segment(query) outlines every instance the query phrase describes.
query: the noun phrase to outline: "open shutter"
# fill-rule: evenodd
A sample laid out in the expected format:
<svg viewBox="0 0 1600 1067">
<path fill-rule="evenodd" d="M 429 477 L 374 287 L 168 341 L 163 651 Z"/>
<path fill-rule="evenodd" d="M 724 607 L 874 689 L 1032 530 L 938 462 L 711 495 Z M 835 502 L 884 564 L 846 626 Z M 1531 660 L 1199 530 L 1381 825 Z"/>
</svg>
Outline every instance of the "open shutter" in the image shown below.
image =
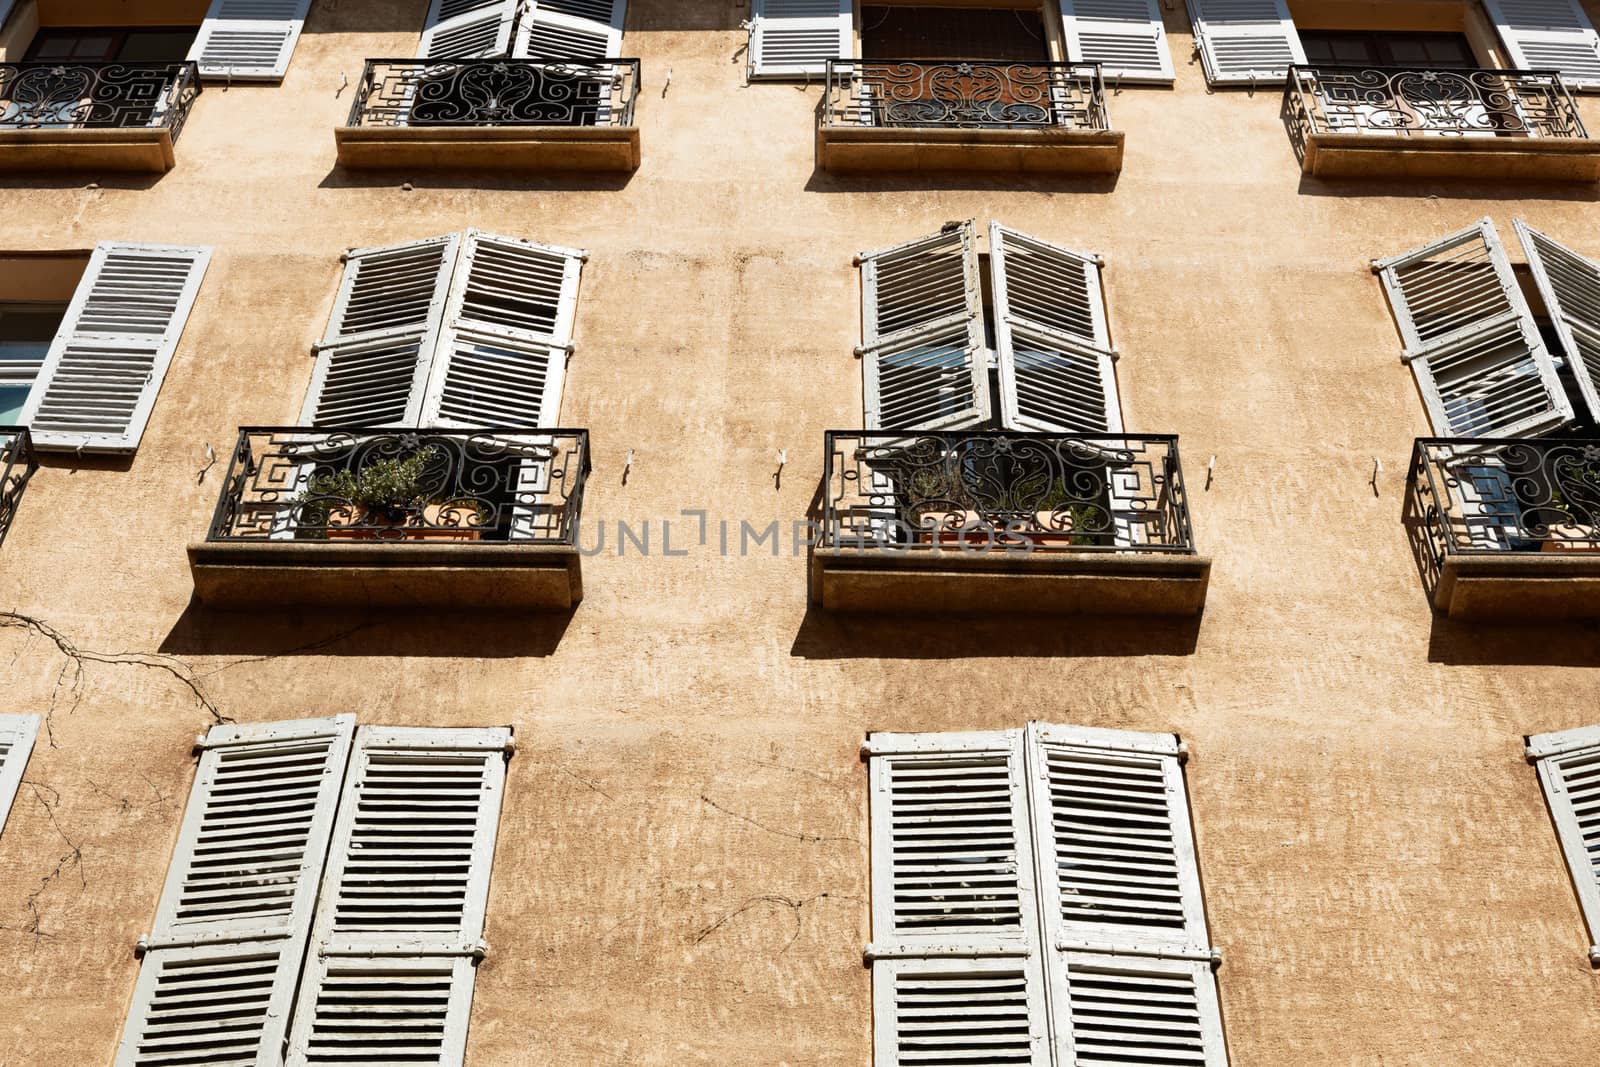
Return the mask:
<svg viewBox="0 0 1600 1067">
<path fill-rule="evenodd" d="M 229 79 L 270 81 L 282 79 L 286 72 L 312 0 L 214 0 L 187 58 L 197 62 L 202 75 Z"/>
<path fill-rule="evenodd" d="M 1591 960 L 1600 963 L 1600 726 L 1529 737 L 1526 753 L 1535 763 L 1589 932 Z"/>
<path fill-rule="evenodd" d="M 1404 359 L 1411 364 L 1436 434 L 1459 437 L 1507 437 L 1537 435 L 1572 421 L 1573 411 L 1489 217 L 1474 225 L 1419 248 L 1375 263 L 1405 342 Z"/>
<path fill-rule="evenodd" d="M 990 234 L 990 262 L 1004 424 L 1013 429 L 1078 433 L 1122 433 L 1122 423 L 1098 260 L 992 223 Z"/>
<path fill-rule="evenodd" d="M 300 421 L 303 425 L 353 428 L 416 425 L 421 414 L 424 389 L 438 331 L 438 324 L 456 260 L 459 236 L 452 234 L 413 243 L 356 250 L 349 253 L 325 338 L 318 347 L 317 358 Z"/>
<path fill-rule="evenodd" d="M 548 59 L 591 60 L 620 57 L 626 0 L 531 0 L 519 23 L 513 55 L 518 57 Z"/>
<path fill-rule="evenodd" d="M 334 812 L 350 748 L 354 718 L 342 716 L 330 719 L 213 728 L 208 732 L 145 957 L 116 1063 L 118 1067 L 154 1067 L 180 1063 L 278 1064 L 294 987 L 305 952 L 313 904 L 327 854 Z"/>
<path fill-rule="evenodd" d="M 904 429 L 966 428 L 980 425 L 990 417 L 990 400 L 982 318 L 981 289 L 973 223 L 969 221 L 932 235 L 859 257 L 863 297 L 863 363 L 865 418 L 867 428 Z"/>
<path fill-rule="evenodd" d="M 1285 0 L 1187 0 L 1197 48 L 1208 80 L 1212 84 L 1269 84 L 1286 82 L 1290 65 L 1307 63 L 1306 57 Z"/>
<path fill-rule="evenodd" d="M 505 56 L 509 53 L 519 0 L 431 0 L 417 54 L 421 58 L 455 59 Z"/>
<path fill-rule="evenodd" d="M 427 425 L 479 428 L 552 427 L 558 425 L 562 384 L 571 341 L 579 278 L 586 253 L 468 230 L 447 300 L 424 403 L 422 422 Z"/>
<path fill-rule="evenodd" d="M 21 782 L 22 776 L 35 740 L 40 720 L 39 715 L 0 715 L 0 830 L 3 830 L 10 809 Z"/>
<path fill-rule="evenodd" d="M 1061 1063 L 1100 1062 L 1103 1058 L 1222 1067 L 1226 1061 L 1193 838 L 1176 736 L 1033 724 L 1027 730 L 1027 754 L 1044 936 L 1051 950 L 1050 979 Z"/>
<path fill-rule="evenodd" d="M 747 54 L 749 76 L 753 79 L 768 78 L 773 79 L 823 77 L 828 60 L 853 56 L 854 48 L 851 0 L 752 0 L 752 16 Z"/>
<path fill-rule="evenodd" d="M 1600 90 L 1600 38 L 1579 0 L 1484 0 L 1485 7 L 1514 65 L 1521 69 L 1559 70 L 1569 87 Z"/>
<path fill-rule="evenodd" d="M 475 959 L 482 956 L 485 911 L 511 733 L 510 728 L 440 729 L 367 727 L 359 731 L 321 893 L 290 1043 L 289 1065 L 423 1063 L 446 1067 L 463 1063 Z"/>
<path fill-rule="evenodd" d="M 873 941 L 866 953 L 873 966 L 876 1067 L 972 1062 L 1049 1065 L 1045 996 L 1020 731 L 985 733 L 908 735 L 876 733 L 868 740 Z"/>
<path fill-rule="evenodd" d="M 210 259 L 210 248 L 111 243 L 97 245 L 23 409 L 21 421 L 30 427 L 37 448 L 94 452 L 131 452 L 137 447 Z"/>
<path fill-rule="evenodd" d="M 1176 77 L 1161 12 L 1157 0 L 1059 0 L 1069 61 L 1100 62 L 1105 79 L 1131 83 L 1172 83 Z"/>
<path fill-rule="evenodd" d="M 1578 384 L 1591 418 L 1600 423 L 1600 343 L 1600 265 L 1533 229 L 1519 219 L 1514 225 L 1538 286 L 1562 343 L 1564 354 Z"/>
</svg>

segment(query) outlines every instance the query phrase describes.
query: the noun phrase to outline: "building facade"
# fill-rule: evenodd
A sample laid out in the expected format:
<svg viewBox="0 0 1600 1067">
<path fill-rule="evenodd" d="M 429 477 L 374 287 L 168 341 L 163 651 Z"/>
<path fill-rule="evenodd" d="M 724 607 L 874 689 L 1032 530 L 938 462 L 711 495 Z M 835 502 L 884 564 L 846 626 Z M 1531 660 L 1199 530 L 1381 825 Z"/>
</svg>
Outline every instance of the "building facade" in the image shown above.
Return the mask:
<svg viewBox="0 0 1600 1067">
<path fill-rule="evenodd" d="M 1586 756 L 1600 721 L 1592 500 L 1600 261 L 1600 64 L 1592 0 L 1190 0 L 898 3 L 712 0 L 455 4 L 414 0 L 14 0 L 5 19 L 0 188 L 0 396 L 16 426 L 0 557 L 0 804 L 15 791 L 0 828 L 0 1063 L 907 1064 L 1588 1064 L 1600 1039 Z M 454 488 L 380 499 L 375 466 L 399 483 L 448 465 Z M 1055 467 L 1025 495 L 1021 445 L 1044 441 Z"/>
</svg>

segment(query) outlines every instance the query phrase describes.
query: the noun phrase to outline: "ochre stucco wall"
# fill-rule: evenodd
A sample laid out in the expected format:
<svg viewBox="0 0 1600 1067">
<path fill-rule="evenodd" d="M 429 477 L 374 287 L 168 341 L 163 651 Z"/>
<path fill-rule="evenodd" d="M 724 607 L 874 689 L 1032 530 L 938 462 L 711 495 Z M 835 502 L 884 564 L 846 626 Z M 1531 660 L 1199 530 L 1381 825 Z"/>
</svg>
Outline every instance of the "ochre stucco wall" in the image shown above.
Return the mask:
<svg viewBox="0 0 1600 1067">
<path fill-rule="evenodd" d="M 643 165 L 631 179 L 340 172 L 332 145 L 364 57 L 412 53 L 426 0 L 317 0 L 284 84 L 209 88 L 178 143 L 179 167 L 160 179 L 86 175 L 0 180 L 0 251 L 82 249 L 104 239 L 213 244 L 216 254 L 138 454 L 128 461 L 50 457 L 0 554 L 0 606 L 53 627 L 81 660 L 10 615 L 0 619 L 5 710 L 51 714 L 0 842 L 0 1065 L 109 1065 L 193 773 L 190 739 L 211 721 L 193 690 L 241 722 L 356 711 L 364 723 L 516 726 L 470 1037 L 469 1065 L 869 1064 L 867 792 L 857 748 L 866 732 L 1006 728 L 1030 719 L 1181 733 L 1193 750 L 1187 773 L 1234 1065 L 1589 1065 L 1600 1047 L 1600 978 L 1521 736 L 1599 721 L 1596 628 L 1455 626 L 1431 615 L 1399 525 L 1406 459 L 1427 425 L 1370 262 L 1492 214 L 1505 238 L 1516 215 L 1587 252 L 1600 253 L 1595 189 L 1302 181 L 1272 91 L 1207 93 L 1181 11 L 1167 14 L 1180 73 L 1176 90 L 1126 89 L 1110 100 L 1128 155 L 1115 182 L 954 176 L 836 180 L 812 169 L 817 86 L 742 85 L 745 5 L 729 0 L 633 0 L 624 52 L 643 58 Z M 974 216 L 1103 255 L 1128 429 L 1181 433 L 1198 539 L 1216 565 L 1202 621 L 832 619 L 806 611 L 803 557 L 724 558 L 693 543 L 686 507 L 757 525 L 804 516 L 820 475 L 822 431 L 860 424 L 859 293 L 851 256 Z M 204 534 L 222 477 L 203 449 L 225 455 L 238 425 L 296 418 L 346 247 L 421 238 L 468 226 L 588 249 L 562 422 L 592 429 L 596 454 L 584 525 L 672 518 L 684 558 L 603 555 L 585 562 L 586 599 L 570 619 L 449 618 L 351 613 L 230 616 L 192 606 L 184 544 Z"/>
</svg>

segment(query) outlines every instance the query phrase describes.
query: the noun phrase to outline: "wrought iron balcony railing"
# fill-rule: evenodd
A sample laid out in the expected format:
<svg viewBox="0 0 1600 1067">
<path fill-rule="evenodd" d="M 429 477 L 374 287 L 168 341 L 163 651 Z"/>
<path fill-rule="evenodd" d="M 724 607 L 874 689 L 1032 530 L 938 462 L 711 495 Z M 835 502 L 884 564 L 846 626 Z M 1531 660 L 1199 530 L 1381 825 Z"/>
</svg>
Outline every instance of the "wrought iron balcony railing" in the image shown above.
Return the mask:
<svg viewBox="0 0 1600 1067">
<path fill-rule="evenodd" d="M 636 59 L 573 60 L 569 61 L 497 58 L 456 60 L 368 59 L 349 117 L 350 127 L 456 126 L 633 126 L 641 63 Z"/>
<path fill-rule="evenodd" d="M 8 426 L 0 428 L 0 541 L 3 541 L 11 526 L 25 489 L 37 466 L 28 428 Z"/>
<path fill-rule="evenodd" d="M 405 430 L 285 427 L 242 427 L 208 536 L 212 542 L 361 540 L 394 543 L 468 541 L 485 543 L 574 545 L 589 462 L 587 430 L 511 428 Z"/>
<path fill-rule="evenodd" d="M 825 127 L 1031 130 L 1038 129 L 1109 130 L 1103 77 L 1098 63 L 1017 63 L 973 61 L 883 61 L 841 59 L 828 61 L 821 120 Z"/>
<path fill-rule="evenodd" d="M 1416 442 L 1408 483 L 1405 517 L 1418 561 L 1431 588 L 1446 556 L 1546 552 L 1600 552 L 1600 440 L 1524 439 L 1423 439 Z"/>
<path fill-rule="evenodd" d="M 1412 137 L 1482 136 L 1584 139 L 1588 136 L 1575 102 L 1558 71 L 1411 69 L 1330 66 L 1291 68 L 1283 113 L 1303 157 L 1305 138 L 1315 134 L 1367 134 Z"/>
<path fill-rule="evenodd" d="M 175 141 L 201 88 L 198 67 L 194 61 L 150 63 L 119 62 L 73 63 L 32 62 L 0 64 L 0 130 L 41 129 L 168 128 Z"/>
<path fill-rule="evenodd" d="M 1175 435 L 1074 436 L 1065 434 L 973 431 L 828 431 L 825 436 L 823 523 L 819 545 L 835 549 L 892 549 L 925 552 L 1135 552 L 1195 554 L 1195 547 Z"/>
</svg>

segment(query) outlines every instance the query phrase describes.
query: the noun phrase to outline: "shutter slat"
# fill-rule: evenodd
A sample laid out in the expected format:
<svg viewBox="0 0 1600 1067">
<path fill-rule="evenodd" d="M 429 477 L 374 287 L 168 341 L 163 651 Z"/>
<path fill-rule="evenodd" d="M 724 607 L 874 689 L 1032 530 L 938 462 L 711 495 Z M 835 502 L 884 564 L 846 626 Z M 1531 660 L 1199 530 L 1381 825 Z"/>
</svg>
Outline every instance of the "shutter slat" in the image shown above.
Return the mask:
<svg viewBox="0 0 1600 1067">
<path fill-rule="evenodd" d="M 1600 947 L 1600 814 L 1600 744 L 1596 744 L 1595 727 L 1529 737 L 1528 750 L 1535 757 L 1538 774 L 1587 926 L 1591 945 Z M 1591 955 L 1600 950 L 1592 947 Z"/>
<path fill-rule="evenodd" d="M 620 57 L 627 0 L 533 0 L 519 22 L 512 54 L 520 58 L 594 60 Z"/>
<path fill-rule="evenodd" d="M 42 449 L 96 452 L 131 452 L 137 448 L 210 259 L 210 248 L 104 243 L 97 246 L 27 399 L 20 420 L 32 429 L 34 445 Z"/>
<path fill-rule="evenodd" d="M 1489 218 L 1469 228 L 1376 264 L 1406 345 L 1406 351 L 1436 434 L 1461 437 L 1509 437 L 1539 434 L 1571 422 L 1573 410 Z"/>
<path fill-rule="evenodd" d="M 0 715 L 0 833 L 3 830 L 35 741 L 40 723 L 40 715 Z"/>
<path fill-rule="evenodd" d="M 865 421 L 869 429 L 928 429 L 976 427 L 990 418 L 988 370 L 984 356 L 981 294 L 974 226 L 970 221 L 940 233 L 860 256 L 863 302 L 863 377 Z"/>
<path fill-rule="evenodd" d="M 310 0 L 214 0 L 187 58 L 197 62 L 202 76 L 247 81 L 277 81 L 285 75 L 310 6 Z"/>
<path fill-rule="evenodd" d="M 1530 227 L 1521 220 L 1515 220 L 1514 226 L 1563 347 L 1568 366 L 1573 372 L 1591 419 L 1600 422 L 1600 265 Z"/>
<path fill-rule="evenodd" d="M 1569 87 L 1592 90 L 1600 88 L 1600 37 L 1579 0 L 1484 0 L 1485 8 L 1507 50 L 1511 63 L 1521 69 L 1559 70 Z"/>
<path fill-rule="evenodd" d="M 517 0 L 431 0 L 417 54 L 420 58 L 453 59 L 503 57 L 509 54 L 518 5 Z"/>
<path fill-rule="evenodd" d="M 1208 81 L 1213 84 L 1283 84 L 1287 79 L 1289 66 L 1297 64 L 1304 65 L 1307 60 L 1285 0 L 1186 0 L 1195 37 Z"/>
<path fill-rule="evenodd" d="M 1050 1067 L 1043 979 L 1036 957 L 1029 959 L 985 960 L 882 960 L 874 963 L 875 1067 L 943 1067 L 1005 1065 L 1020 1067 Z"/>
<path fill-rule="evenodd" d="M 1073 433 L 1121 433 L 1122 423 L 1102 290 L 1100 266 L 1093 258 L 992 223 L 990 234 L 990 261 L 1004 421 L 1008 428 Z"/>
<path fill-rule="evenodd" d="M 824 76 L 828 59 L 848 58 L 853 54 L 853 15 L 850 0 L 753 0 L 751 28 L 747 51 L 749 77 L 753 79 L 798 79 Z"/>
<path fill-rule="evenodd" d="M 1214 978 L 1207 964 L 1200 962 L 1128 959 L 1071 951 L 1063 954 L 1059 967 L 1069 1006 L 1066 1020 L 1071 1051 L 1065 1061 L 1081 1067 L 1126 1067 L 1132 1063 L 1167 1067 L 1226 1067 L 1227 1061 Z"/>
<path fill-rule="evenodd" d="M 1104 77 L 1109 81 L 1136 83 L 1171 84 L 1175 78 L 1173 63 L 1158 0 L 1059 0 L 1068 57 L 1071 61 L 1101 63 Z"/>
</svg>

